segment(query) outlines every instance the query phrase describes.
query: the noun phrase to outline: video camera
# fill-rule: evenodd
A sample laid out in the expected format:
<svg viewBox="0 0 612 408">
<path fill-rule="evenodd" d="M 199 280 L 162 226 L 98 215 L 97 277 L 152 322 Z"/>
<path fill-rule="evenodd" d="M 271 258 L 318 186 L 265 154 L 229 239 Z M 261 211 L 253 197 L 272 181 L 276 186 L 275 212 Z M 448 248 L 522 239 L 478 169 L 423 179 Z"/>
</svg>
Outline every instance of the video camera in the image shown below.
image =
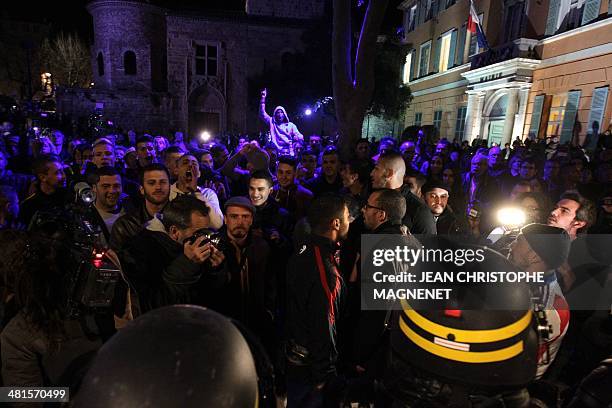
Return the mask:
<svg viewBox="0 0 612 408">
<path fill-rule="evenodd" d="M 75 197 L 74 201 L 61 209 L 52 209 L 36 212 L 27 230 L 41 233 L 70 246 L 71 259 L 67 261 L 70 266 L 67 272 L 69 285 L 67 304 L 68 316 L 72 318 L 77 318 L 104 309 L 111 308 L 116 284 L 121 278 L 121 271 L 106 257 L 107 247 L 103 240 L 103 234 L 101 228 L 93 222 L 91 205 L 95 199 L 95 194 L 86 183 L 78 183 L 74 187 Z"/>
</svg>

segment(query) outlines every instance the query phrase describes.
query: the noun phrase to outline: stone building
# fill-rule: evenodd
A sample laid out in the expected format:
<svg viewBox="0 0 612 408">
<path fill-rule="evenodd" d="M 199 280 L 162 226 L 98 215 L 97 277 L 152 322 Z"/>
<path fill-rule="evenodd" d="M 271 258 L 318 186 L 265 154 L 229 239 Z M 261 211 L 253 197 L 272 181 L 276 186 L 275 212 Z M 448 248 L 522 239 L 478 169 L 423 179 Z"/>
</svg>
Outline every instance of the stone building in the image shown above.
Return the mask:
<svg viewBox="0 0 612 408">
<path fill-rule="evenodd" d="M 505 144 L 516 138 L 534 138 L 557 137 L 563 142 L 572 140 L 587 144 L 588 136 L 610 126 L 612 106 L 608 95 L 612 80 L 612 50 L 610 42 L 612 35 L 612 7 L 608 0 L 545 0 L 541 1 L 509 0 L 474 0 L 474 5 L 481 19 L 490 48 L 481 51 L 476 38 L 467 29 L 470 0 L 406 0 L 399 6 L 404 12 L 405 43 L 411 45 L 403 70 L 403 81 L 411 87 L 414 98 L 405 115 L 405 125 L 435 125 L 441 137 L 469 141 L 478 137 L 487 139 L 489 143 Z"/>
<path fill-rule="evenodd" d="M 63 89 L 58 91 L 58 111 L 78 116 L 87 116 L 97 108 L 124 129 L 165 133 L 180 131 L 193 135 L 205 130 L 215 134 L 221 132 L 245 132 L 257 128 L 257 107 L 248 101 L 248 79 L 263 72 L 265 68 L 279 66 L 286 54 L 299 52 L 304 48 L 300 37 L 311 21 L 322 16 L 325 0 L 290 1 L 276 0 L 247 0 L 244 13 L 195 13 L 169 9 L 140 1 L 94 0 L 86 6 L 93 17 L 94 35 L 92 58 L 94 85 L 91 89 Z"/>
</svg>

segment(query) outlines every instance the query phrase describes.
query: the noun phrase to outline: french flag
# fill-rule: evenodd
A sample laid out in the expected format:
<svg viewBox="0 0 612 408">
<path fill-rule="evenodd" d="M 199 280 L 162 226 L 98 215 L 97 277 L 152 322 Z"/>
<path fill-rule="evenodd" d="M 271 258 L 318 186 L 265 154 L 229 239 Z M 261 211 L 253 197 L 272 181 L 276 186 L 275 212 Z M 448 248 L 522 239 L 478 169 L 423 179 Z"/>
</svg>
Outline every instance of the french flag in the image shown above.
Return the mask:
<svg viewBox="0 0 612 408">
<path fill-rule="evenodd" d="M 486 39 L 482 25 L 480 21 L 472 0 L 470 0 L 470 10 L 467 25 L 467 30 L 473 34 L 476 34 L 477 38 L 478 45 L 480 49 L 485 49 L 489 48 L 488 43 Z"/>
</svg>

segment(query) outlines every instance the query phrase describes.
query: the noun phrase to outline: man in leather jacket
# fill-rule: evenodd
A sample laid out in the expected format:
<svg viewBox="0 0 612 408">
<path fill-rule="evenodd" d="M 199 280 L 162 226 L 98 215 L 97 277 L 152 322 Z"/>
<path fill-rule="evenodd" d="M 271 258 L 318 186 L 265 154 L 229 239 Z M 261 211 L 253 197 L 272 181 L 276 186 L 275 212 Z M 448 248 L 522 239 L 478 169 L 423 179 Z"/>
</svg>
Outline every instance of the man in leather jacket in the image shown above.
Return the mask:
<svg viewBox="0 0 612 408">
<path fill-rule="evenodd" d="M 119 218 L 113 226 L 110 238 L 110 247 L 115 250 L 119 250 L 123 248 L 131 238 L 135 237 L 138 233 L 144 229 L 144 225 L 153 218 L 156 213 L 161 211 L 168 202 L 170 191 L 169 174 L 167 168 L 160 164 L 155 163 L 147 165 L 143 168 L 140 174 L 140 191 L 144 198 L 144 202 Z"/>
</svg>

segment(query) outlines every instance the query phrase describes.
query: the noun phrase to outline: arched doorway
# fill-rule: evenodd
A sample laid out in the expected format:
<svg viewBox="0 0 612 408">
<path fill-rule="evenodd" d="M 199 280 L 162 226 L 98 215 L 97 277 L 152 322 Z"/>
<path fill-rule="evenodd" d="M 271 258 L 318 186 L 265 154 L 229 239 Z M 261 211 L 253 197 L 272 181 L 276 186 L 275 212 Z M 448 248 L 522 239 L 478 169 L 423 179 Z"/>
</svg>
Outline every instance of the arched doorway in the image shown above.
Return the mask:
<svg viewBox="0 0 612 408">
<path fill-rule="evenodd" d="M 506 118 L 506 112 L 508 105 L 508 94 L 503 94 L 495 101 L 489 110 L 485 122 L 488 143 L 490 147 L 494 143 L 501 146 L 504 133 L 504 126 Z"/>
<path fill-rule="evenodd" d="M 225 123 L 226 119 L 225 102 L 223 96 L 215 89 L 207 85 L 203 85 L 192 92 L 189 101 L 189 132 L 192 137 L 200 134 L 201 132 L 206 131 L 215 136 L 221 132 L 225 131 Z"/>
</svg>

